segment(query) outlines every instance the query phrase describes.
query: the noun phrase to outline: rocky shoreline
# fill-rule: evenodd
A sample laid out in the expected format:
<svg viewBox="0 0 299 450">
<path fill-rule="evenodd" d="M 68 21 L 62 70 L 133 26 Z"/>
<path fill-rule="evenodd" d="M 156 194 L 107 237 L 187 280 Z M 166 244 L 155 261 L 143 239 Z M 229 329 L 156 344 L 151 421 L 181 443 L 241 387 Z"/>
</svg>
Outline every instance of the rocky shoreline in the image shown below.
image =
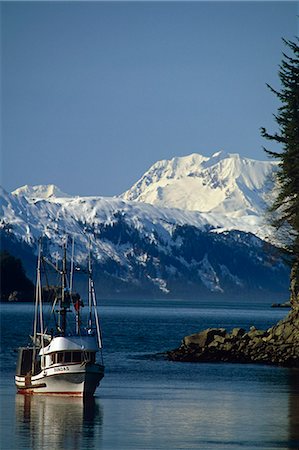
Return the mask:
<svg viewBox="0 0 299 450">
<path fill-rule="evenodd" d="M 287 316 L 272 327 L 265 331 L 251 327 L 249 331 L 239 328 L 235 328 L 229 332 L 223 328 L 210 328 L 183 338 L 181 347 L 167 352 L 167 358 L 172 361 L 191 362 L 221 362 L 256 363 L 276 365 L 288 367 L 299 367 L 299 309 L 291 311 Z"/>
</svg>

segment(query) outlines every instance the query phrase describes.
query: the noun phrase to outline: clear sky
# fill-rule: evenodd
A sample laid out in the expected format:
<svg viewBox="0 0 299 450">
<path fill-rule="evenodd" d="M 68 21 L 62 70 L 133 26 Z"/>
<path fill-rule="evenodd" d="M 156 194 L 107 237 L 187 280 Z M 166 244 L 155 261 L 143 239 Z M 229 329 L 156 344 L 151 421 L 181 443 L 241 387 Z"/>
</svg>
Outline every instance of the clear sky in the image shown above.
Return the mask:
<svg viewBox="0 0 299 450">
<path fill-rule="evenodd" d="M 284 49 L 281 37 L 293 39 L 298 32 L 298 2 L 200 2 L 1 2 L 1 19 L 2 131 L 1 136 L 2 186 L 10 191 L 24 184 L 56 184 L 65 192 L 76 195 L 117 195 L 126 190 L 157 160 L 190 154 L 194 152 L 209 155 L 221 149 L 231 153 L 237 152 L 245 156 L 257 159 L 267 159 L 261 147 L 266 144 L 260 136 L 260 126 L 267 126 L 272 132 L 275 128 L 273 117 L 279 103 L 266 86 L 266 82 L 279 89 L 278 69 Z"/>
</svg>

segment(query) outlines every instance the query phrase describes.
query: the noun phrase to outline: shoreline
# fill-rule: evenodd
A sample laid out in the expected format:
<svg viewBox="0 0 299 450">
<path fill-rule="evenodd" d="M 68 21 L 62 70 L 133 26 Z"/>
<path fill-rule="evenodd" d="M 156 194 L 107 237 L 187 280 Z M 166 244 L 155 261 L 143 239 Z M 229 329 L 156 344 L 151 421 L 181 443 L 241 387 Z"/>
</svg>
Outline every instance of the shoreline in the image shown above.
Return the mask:
<svg viewBox="0 0 299 450">
<path fill-rule="evenodd" d="M 299 310 L 296 309 L 289 312 L 287 316 L 270 328 L 266 330 L 260 330 L 252 326 L 248 332 L 242 328 L 235 328 L 229 332 L 223 328 L 209 328 L 183 338 L 181 345 L 176 349 L 166 352 L 166 358 L 171 361 L 188 362 L 218 362 L 266 364 L 287 367 L 299 367 Z"/>
</svg>

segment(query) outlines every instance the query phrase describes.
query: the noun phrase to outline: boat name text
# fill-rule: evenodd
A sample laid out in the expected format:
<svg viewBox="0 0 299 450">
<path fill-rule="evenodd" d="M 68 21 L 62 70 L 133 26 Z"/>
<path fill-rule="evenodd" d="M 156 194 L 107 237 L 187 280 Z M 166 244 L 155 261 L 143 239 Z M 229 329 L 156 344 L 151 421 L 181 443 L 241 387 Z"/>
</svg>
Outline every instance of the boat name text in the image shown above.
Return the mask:
<svg viewBox="0 0 299 450">
<path fill-rule="evenodd" d="M 58 368 L 54 368 L 54 372 L 68 371 L 69 369 L 69 367 L 56 367 Z"/>
</svg>

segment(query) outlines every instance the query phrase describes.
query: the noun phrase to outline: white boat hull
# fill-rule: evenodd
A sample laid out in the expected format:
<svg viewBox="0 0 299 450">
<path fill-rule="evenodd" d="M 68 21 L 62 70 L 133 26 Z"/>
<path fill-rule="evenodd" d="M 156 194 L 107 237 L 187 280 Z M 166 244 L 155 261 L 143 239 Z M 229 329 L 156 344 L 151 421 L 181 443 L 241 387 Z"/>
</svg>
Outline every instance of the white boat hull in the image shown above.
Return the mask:
<svg viewBox="0 0 299 450">
<path fill-rule="evenodd" d="M 16 376 L 15 380 L 18 393 L 25 394 L 46 394 L 76 396 L 92 396 L 104 375 L 104 366 L 97 364 L 85 365 L 79 364 L 66 365 L 43 369 L 39 374 L 32 376 Z"/>
</svg>

